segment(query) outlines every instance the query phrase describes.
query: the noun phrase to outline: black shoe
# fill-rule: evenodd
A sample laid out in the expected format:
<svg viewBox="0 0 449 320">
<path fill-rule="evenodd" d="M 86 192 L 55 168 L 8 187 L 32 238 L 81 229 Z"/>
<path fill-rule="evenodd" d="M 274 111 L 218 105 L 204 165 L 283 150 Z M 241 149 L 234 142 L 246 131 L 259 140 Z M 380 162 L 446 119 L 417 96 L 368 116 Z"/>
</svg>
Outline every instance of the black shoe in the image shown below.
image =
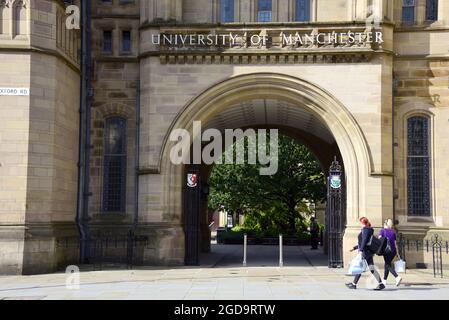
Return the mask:
<svg viewBox="0 0 449 320">
<path fill-rule="evenodd" d="M 357 289 L 357 286 L 352 283 L 346 283 L 346 286 L 350 289 Z"/>
<path fill-rule="evenodd" d="M 385 289 L 385 285 L 382 283 L 381 283 L 373 290 L 378 291 Z"/>
</svg>

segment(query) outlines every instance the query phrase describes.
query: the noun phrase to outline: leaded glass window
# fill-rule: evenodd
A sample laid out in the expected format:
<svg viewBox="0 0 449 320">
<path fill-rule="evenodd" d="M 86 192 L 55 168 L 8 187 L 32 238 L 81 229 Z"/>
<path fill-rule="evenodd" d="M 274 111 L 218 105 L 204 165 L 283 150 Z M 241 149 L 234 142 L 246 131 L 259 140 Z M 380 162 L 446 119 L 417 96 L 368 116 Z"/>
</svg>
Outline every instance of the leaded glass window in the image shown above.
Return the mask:
<svg viewBox="0 0 449 320">
<path fill-rule="evenodd" d="M 103 212 L 125 212 L 126 176 L 126 120 L 119 117 L 107 118 L 105 125 L 104 167 L 103 182 Z"/>
<path fill-rule="evenodd" d="M 261 22 L 271 22 L 272 20 L 272 1 L 270 0 L 258 0 L 258 21 Z"/>
<path fill-rule="evenodd" d="M 221 0 L 221 9 L 220 7 L 221 13 L 221 22 L 234 22 L 234 0 Z"/>
<path fill-rule="evenodd" d="M 415 1 L 417 0 L 401 0 L 403 1 L 402 12 L 402 22 L 405 24 L 413 24 L 415 21 Z"/>
<path fill-rule="evenodd" d="M 296 21 L 303 22 L 311 21 L 310 20 L 310 0 L 296 0 Z"/>
<path fill-rule="evenodd" d="M 103 47 L 102 49 L 104 53 L 112 53 L 112 31 L 110 30 L 107 30 L 103 31 Z"/>
<path fill-rule="evenodd" d="M 437 21 L 438 19 L 438 0 L 426 0 L 426 20 L 429 21 Z"/>
<path fill-rule="evenodd" d="M 415 116 L 408 119 L 407 128 L 407 143 L 408 147 L 407 156 L 407 182 L 408 204 L 408 216 L 431 216 L 430 203 L 430 152 L 429 143 L 430 139 L 429 122 L 429 118 L 422 116 Z"/>
</svg>

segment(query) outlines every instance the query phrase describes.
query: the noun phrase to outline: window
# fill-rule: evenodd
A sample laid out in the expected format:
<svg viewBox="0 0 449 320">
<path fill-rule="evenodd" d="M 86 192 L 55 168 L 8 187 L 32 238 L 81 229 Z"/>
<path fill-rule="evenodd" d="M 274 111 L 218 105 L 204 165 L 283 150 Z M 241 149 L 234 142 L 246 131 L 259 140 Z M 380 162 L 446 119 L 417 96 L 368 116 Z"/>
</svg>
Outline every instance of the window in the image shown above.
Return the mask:
<svg viewBox="0 0 449 320">
<path fill-rule="evenodd" d="M 131 53 L 131 31 L 127 30 L 123 31 L 122 32 L 122 44 L 121 49 L 122 47 L 122 53 Z"/>
<path fill-rule="evenodd" d="M 430 139 L 429 124 L 429 118 L 422 116 L 415 116 L 408 119 L 407 126 L 407 184 L 408 216 L 430 216 L 431 212 L 430 207 L 430 154 L 429 143 Z"/>
<path fill-rule="evenodd" d="M 26 27 L 27 23 L 26 18 L 26 9 L 23 1 L 18 1 L 14 4 L 13 9 L 13 20 L 14 32 L 14 36 L 23 35 L 27 34 L 26 33 Z"/>
<path fill-rule="evenodd" d="M 126 120 L 119 117 L 107 118 L 105 125 L 104 165 L 103 184 L 103 212 L 125 212 L 126 176 Z"/>
<path fill-rule="evenodd" d="M 401 0 L 403 1 L 402 12 L 402 22 L 405 24 L 413 24 L 415 21 L 415 0 Z"/>
<path fill-rule="evenodd" d="M 261 22 L 271 22 L 272 20 L 272 1 L 270 0 L 258 0 L 258 21 Z"/>
<path fill-rule="evenodd" d="M 438 0 L 426 0 L 426 20 L 429 21 L 437 21 L 438 19 Z"/>
<path fill-rule="evenodd" d="M 310 0 L 296 0 L 296 21 L 303 22 L 305 22 L 310 21 Z"/>
<path fill-rule="evenodd" d="M 7 22 L 8 18 L 8 11 L 6 5 L 7 4 L 0 1 L 0 34 L 4 34 L 8 33 L 8 28 L 7 30 L 8 24 Z"/>
<path fill-rule="evenodd" d="M 103 53 L 107 53 L 112 54 L 112 31 L 108 30 L 104 31 L 103 32 Z"/>
<path fill-rule="evenodd" d="M 221 0 L 221 4 L 220 13 L 221 14 L 220 21 L 225 23 L 226 22 L 234 22 L 234 0 Z"/>
</svg>

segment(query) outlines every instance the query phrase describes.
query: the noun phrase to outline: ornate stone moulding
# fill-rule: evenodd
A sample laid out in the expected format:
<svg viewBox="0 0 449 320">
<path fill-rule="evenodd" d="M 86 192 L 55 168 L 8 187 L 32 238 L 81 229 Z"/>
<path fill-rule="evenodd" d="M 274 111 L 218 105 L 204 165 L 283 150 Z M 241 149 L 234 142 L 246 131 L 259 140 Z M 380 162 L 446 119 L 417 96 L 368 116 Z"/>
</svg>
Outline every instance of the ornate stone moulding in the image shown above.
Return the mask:
<svg viewBox="0 0 449 320">
<path fill-rule="evenodd" d="M 0 0 L 0 7 L 11 7 L 14 5 L 21 6 L 27 8 L 29 4 L 29 0 Z"/>
<path fill-rule="evenodd" d="M 188 55 L 183 54 L 175 55 L 163 54 L 159 55 L 161 64 L 246 64 L 297 64 L 350 63 L 361 63 L 370 61 L 374 52 L 366 52 L 341 54 L 341 53 L 329 54 L 259 54 L 250 54 L 244 55 L 240 54 L 228 55 L 219 54 L 211 55 L 204 54 Z"/>
</svg>

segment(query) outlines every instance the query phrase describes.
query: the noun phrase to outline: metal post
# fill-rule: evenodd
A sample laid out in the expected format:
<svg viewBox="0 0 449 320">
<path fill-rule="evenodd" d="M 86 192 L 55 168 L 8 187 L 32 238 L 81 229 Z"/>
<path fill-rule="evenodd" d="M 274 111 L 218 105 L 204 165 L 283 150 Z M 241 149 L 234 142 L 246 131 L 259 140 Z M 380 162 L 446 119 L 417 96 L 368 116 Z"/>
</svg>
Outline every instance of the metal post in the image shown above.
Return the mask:
<svg viewBox="0 0 449 320">
<path fill-rule="evenodd" d="M 244 249 L 243 256 L 244 254 L 243 261 L 243 266 L 246 267 L 247 265 L 247 235 L 245 232 L 244 237 Z"/>
<path fill-rule="evenodd" d="M 279 251 L 280 249 L 279 256 L 279 267 L 283 267 L 283 237 L 281 233 L 279 236 Z"/>
</svg>

